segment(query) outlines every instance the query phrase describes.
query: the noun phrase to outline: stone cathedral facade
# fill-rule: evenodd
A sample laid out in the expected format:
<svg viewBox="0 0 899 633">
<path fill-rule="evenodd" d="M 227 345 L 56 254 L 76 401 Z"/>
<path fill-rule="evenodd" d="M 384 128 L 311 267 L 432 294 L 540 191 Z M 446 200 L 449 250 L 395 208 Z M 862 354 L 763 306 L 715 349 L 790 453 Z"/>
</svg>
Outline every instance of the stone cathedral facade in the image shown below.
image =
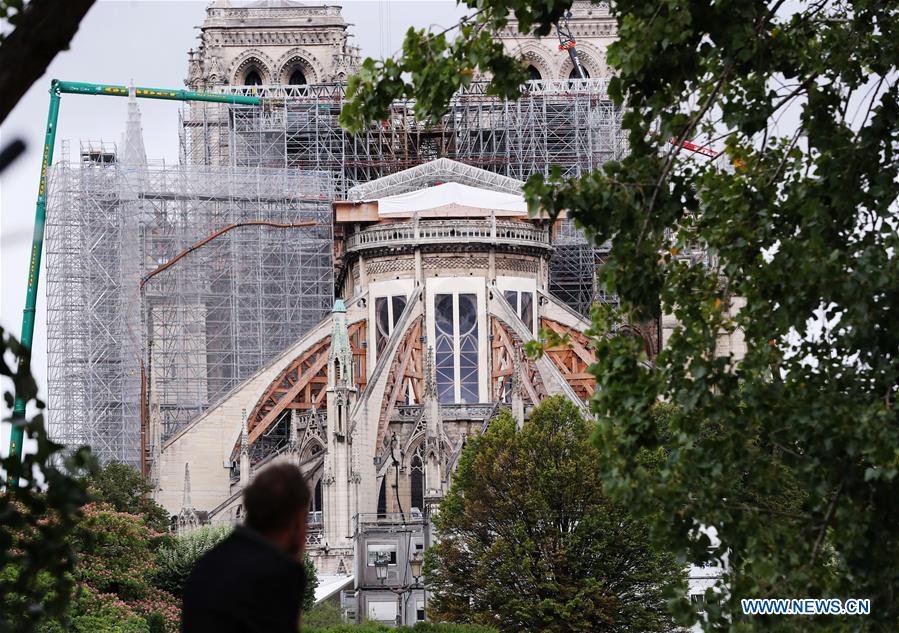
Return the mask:
<svg viewBox="0 0 899 633">
<path fill-rule="evenodd" d="M 207 17 L 202 26 L 199 46 L 188 53 L 188 76 L 185 83 L 190 89 L 205 91 L 233 85 L 293 85 L 341 83 L 359 67 L 360 53 L 350 41 L 350 25 L 344 19 L 339 6 L 313 5 L 291 0 L 247 2 L 216 0 L 207 10 Z M 606 77 L 605 49 L 615 38 L 615 23 L 609 14 L 607 3 L 580 2 L 574 4 L 569 26 L 576 41 L 581 62 L 591 77 Z M 567 53 L 559 50 L 555 32 L 543 38 L 521 37 L 515 19 L 497 36 L 509 53 L 526 60 L 532 79 L 566 79 L 572 76 L 572 63 Z"/>
</svg>

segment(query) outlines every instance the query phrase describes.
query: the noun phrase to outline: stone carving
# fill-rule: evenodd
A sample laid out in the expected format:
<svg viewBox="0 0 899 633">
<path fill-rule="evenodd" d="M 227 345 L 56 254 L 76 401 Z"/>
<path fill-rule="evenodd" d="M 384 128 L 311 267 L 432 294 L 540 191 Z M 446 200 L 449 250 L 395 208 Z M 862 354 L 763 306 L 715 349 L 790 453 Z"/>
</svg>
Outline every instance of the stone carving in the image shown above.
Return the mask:
<svg viewBox="0 0 899 633">
<path fill-rule="evenodd" d="M 480 269 L 487 268 L 489 262 L 487 257 L 481 256 L 476 256 L 472 257 L 429 257 L 424 259 L 422 265 L 424 269 L 433 270 L 460 269 Z"/>
<path fill-rule="evenodd" d="M 503 257 L 496 257 L 496 264 L 497 270 L 503 271 L 520 272 L 535 274 L 538 272 L 538 263 L 536 259 L 511 258 Z"/>
<path fill-rule="evenodd" d="M 369 262 L 366 269 L 369 275 L 404 271 L 411 270 L 414 265 L 414 261 L 411 257 L 402 258 L 386 259 Z"/>
</svg>

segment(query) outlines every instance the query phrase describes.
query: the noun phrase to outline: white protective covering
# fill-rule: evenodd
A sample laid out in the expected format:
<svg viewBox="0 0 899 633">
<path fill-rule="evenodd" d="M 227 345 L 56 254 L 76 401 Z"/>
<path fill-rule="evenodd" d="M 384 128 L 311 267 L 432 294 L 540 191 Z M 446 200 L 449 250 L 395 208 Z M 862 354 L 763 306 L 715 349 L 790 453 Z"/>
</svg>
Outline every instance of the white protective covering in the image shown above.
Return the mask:
<svg viewBox="0 0 899 633">
<path fill-rule="evenodd" d="M 493 212 L 498 216 L 527 215 L 527 206 L 522 195 L 495 191 L 454 182 L 449 182 L 431 187 L 378 199 L 378 212 L 380 217 L 411 217 L 416 211 L 421 216 L 435 215 L 440 217 L 457 216 L 488 216 Z"/>
<path fill-rule="evenodd" d="M 317 575 L 318 584 L 315 590 L 315 603 L 317 604 L 334 596 L 342 590 L 353 586 L 354 576 L 340 575 Z"/>
</svg>

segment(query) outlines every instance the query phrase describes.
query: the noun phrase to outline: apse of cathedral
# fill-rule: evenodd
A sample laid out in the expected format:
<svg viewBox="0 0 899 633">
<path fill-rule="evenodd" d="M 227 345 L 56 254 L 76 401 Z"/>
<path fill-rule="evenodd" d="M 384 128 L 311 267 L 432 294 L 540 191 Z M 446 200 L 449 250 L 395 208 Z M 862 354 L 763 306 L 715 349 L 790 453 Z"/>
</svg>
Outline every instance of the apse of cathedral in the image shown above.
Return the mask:
<svg viewBox="0 0 899 633">
<path fill-rule="evenodd" d="M 504 408 L 522 425 L 534 406 L 548 396 L 561 395 L 584 409 L 595 386 L 584 306 L 597 299 L 592 273 L 602 259 L 602 250 L 565 240 L 572 228 L 564 217 L 553 220 L 529 213 L 521 191 L 530 166 L 565 161 L 576 170 L 608 149 L 597 140 L 556 153 L 518 147 L 506 135 L 505 147 L 520 153 L 504 171 L 485 159 L 486 142 L 467 155 L 458 141 L 370 178 L 344 165 L 323 167 L 341 173 L 332 205 L 334 299 L 325 318 L 203 412 L 162 439 L 152 448 L 151 475 L 158 487 L 157 500 L 170 511 L 178 528 L 240 522 L 242 488 L 267 464 L 287 460 L 301 467 L 314 491 L 307 548 L 321 576 L 344 575 L 357 593 L 358 609 L 372 619 L 391 620 L 396 599 L 388 591 L 380 600 L 372 562 L 380 555 L 389 557 L 392 575 L 433 541 L 428 519 L 447 491 L 467 439 L 483 431 Z M 197 90 L 273 90 L 287 86 L 305 87 L 298 94 L 341 83 L 359 67 L 359 54 L 339 7 L 287 1 L 242 3 L 219 0 L 208 7 L 198 49 L 189 53 L 187 86 Z M 574 68 L 555 37 L 521 38 L 514 22 L 496 37 L 527 65 L 534 86 L 557 91 L 542 111 L 575 123 L 571 138 L 586 138 L 577 121 L 600 130 L 599 108 L 611 107 L 594 95 L 591 82 L 572 83 Z M 576 2 L 569 23 L 587 74 L 596 80 L 605 77 L 604 50 L 616 33 L 606 5 Z M 586 264 L 586 303 L 559 299 L 567 287 L 553 275 L 562 244 L 575 245 Z M 539 360 L 527 357 L 523 347 L 543 328 L 569 338 L 569 345 L 549 348 Z M 662 341 L 658 323 L 634 328 L 651 357 Z M 293 155 L 297 163 L 313 161 L 298 144 Z M 561 126 L 555 126 L 560 148 L 565 141 Z M 318 104 L 303 122 L 326 108 Z M 222 155 L 237 156 L 234 146 Z M 164 433 L 150 428 L 151 438 Z M 417 608 L 406 619 L 414 623 Z"/>
</svg>

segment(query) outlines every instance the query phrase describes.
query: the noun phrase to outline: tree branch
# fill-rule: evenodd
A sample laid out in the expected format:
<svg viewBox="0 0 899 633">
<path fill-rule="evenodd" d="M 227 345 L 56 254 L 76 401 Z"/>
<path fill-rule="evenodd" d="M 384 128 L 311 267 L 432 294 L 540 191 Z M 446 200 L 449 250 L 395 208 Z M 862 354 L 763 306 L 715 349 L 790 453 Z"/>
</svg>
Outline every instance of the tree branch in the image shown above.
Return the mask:
<svg viewBox="0 0 899 633">
<path fill-rule="evenodd" d="M 814 564 L 822 543 L 826 530 L 830 523 L 833 517 L 838 499 L 840 498 L 845 481 L 845 477 L 840 483 L 830 502 L 811 553 L 811 559 L 810 564 Z"/>
<path fill-rule="evenodd" d="M 42 76 L 59 51 L 67 49 L 83 18 L 96 0 L 31 0 L 23 10 L 16 28 L 0 45 L 0 123 L 4 120 L 32 84 Z"/>
</svg>

